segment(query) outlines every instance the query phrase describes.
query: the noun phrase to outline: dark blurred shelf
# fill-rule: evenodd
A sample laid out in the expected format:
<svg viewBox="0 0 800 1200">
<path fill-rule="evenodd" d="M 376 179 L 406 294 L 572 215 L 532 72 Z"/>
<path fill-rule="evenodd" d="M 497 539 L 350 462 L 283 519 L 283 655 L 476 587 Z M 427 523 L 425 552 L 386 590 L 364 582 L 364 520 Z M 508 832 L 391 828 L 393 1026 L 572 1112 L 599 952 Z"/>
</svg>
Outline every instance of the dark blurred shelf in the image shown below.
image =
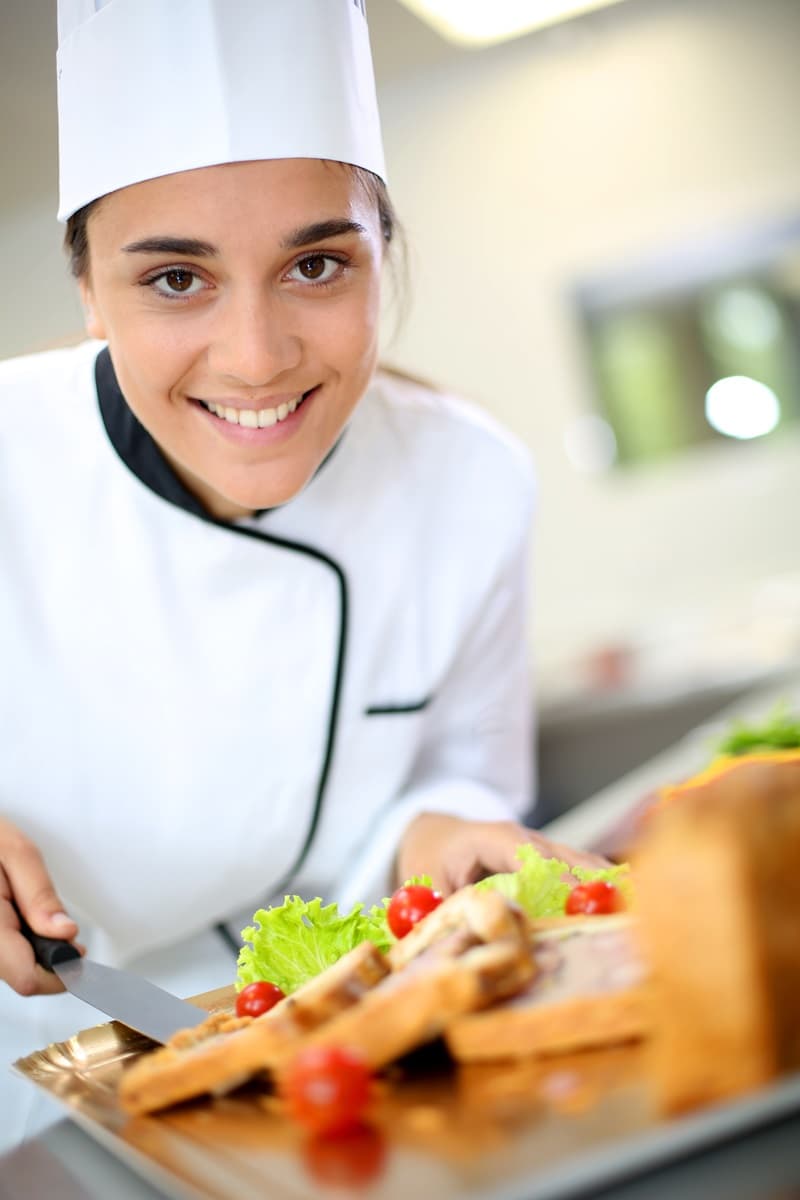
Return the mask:
<svg viewBox="0 0 800 1200">
<path fill-rule="evenodd" d="M 669 747 L 750 692 L 772 683 L 777 687 L 797 665 L 793 663 L 784 669 L 744 670 L 721 677 L 645 685 L 641 683 L 622 688 L 589 692 L 541 706 L 537 736 L 538 756 L 538 798 L 535 816 L 537 826 L 553 819 L 592 796 Z"/>
</svg>

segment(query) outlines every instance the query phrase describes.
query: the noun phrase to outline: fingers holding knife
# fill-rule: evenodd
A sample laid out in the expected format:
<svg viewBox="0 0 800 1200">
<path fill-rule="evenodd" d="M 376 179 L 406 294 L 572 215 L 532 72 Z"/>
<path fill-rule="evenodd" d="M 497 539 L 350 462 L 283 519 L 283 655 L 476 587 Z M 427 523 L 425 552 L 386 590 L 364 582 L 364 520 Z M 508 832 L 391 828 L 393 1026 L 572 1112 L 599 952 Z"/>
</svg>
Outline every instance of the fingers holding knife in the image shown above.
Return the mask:
<svg viewBox="0 0 800 1200">
<path fill-rule="evenodd" d="M 22 832 L 10 823 L 0 819 L 0 978 L 21 995 L 48 994 L 64 991 L 63 986 L 57 976 L 37 964 L 31 944 L 21 932 L 20 915 L 35 933 L 72 942 L 78 932 L 78 926 L 65 912 L 39 850 Z"/>
</svg>

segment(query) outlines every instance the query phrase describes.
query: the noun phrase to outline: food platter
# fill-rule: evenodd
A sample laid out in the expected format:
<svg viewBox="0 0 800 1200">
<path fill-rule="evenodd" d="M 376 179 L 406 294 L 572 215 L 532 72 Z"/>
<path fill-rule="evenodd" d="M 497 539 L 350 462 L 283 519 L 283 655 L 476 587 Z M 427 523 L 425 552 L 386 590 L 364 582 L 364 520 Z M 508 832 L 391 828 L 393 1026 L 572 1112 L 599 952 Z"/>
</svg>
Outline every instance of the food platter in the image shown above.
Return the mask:
<svg viewBox="0 0 800 1200">
<path fill-rule="evenodd" d="M 586 1194 L 800 1110 L 800 1074 L 787 1076 L 761 1092 L 675 1120 L 660 1119 L 651 1106 L 642 1047 L 631 1045 L 548 1059 L 455 1068 L 436 1052 L 422 1053 L 380 1082 L 369 1129 L 345 1139 L 312 1139 L 286 1121 L 268 1090 L 250 1087 L 220 1098 L 183 1105 L 156 1116 L 129 1118 L 117 1104 L 117 1085 L 122 1074 L 152 1043 L 111 1021 L 33 1053 L 15 1063 L 15 1070 L 64 1106 L 69 1116 L 95 1139 L 164 1194 L 177 1200 L 262 1200 L 312 1200 L 323 1195 L 365 1195 L 378 1200 L 408 1200 L 409 1193 L 444 1200 L 553 1200 Z M 232 987 L 195 997 L 195 1002 L 212 1011 L 228 1010 L 234 1001 Z"/>
</svg>

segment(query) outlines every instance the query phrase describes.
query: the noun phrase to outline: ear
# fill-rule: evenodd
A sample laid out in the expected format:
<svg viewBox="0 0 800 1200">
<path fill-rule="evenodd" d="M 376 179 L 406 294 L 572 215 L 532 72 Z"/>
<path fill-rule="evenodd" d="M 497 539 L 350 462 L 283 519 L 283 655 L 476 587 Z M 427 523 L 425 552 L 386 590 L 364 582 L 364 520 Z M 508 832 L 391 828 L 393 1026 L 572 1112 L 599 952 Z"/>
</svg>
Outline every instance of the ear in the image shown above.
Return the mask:
<svg viewBox="0 0 800 1200">
<path fill-rule="evenodd" d="M 104 340 L 106 336 L 104 323 L 97 313 L 90 283 L 88 278 L 84 277 L 78 280 L 78 284 L 84 315 L 86 329 L 90 337 Z"/>
</svg>

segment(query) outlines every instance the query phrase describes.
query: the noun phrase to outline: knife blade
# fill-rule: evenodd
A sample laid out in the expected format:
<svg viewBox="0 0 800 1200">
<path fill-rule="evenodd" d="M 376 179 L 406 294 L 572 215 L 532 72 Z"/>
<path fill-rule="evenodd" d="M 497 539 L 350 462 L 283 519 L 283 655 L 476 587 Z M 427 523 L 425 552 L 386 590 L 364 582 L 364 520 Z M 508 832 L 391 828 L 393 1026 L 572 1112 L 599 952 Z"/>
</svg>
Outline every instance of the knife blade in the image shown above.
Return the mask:
<svg viewBox="0 0 800 1200">
<path fill-rule="evenodd" d="M 58 975 L 69 992 L 118 1021 L 162 1044 L 181 1029 L 197 1026 L 209 1015 L 205 1010 L 175 996 L 154 984 L 134 974 L 97 963 L 82 956 L 72 943 L 64 940 L 45 937 L 34 932 L 17 909 L 21 932 L 32 947 L 37 963 Z"/>
</svg>

